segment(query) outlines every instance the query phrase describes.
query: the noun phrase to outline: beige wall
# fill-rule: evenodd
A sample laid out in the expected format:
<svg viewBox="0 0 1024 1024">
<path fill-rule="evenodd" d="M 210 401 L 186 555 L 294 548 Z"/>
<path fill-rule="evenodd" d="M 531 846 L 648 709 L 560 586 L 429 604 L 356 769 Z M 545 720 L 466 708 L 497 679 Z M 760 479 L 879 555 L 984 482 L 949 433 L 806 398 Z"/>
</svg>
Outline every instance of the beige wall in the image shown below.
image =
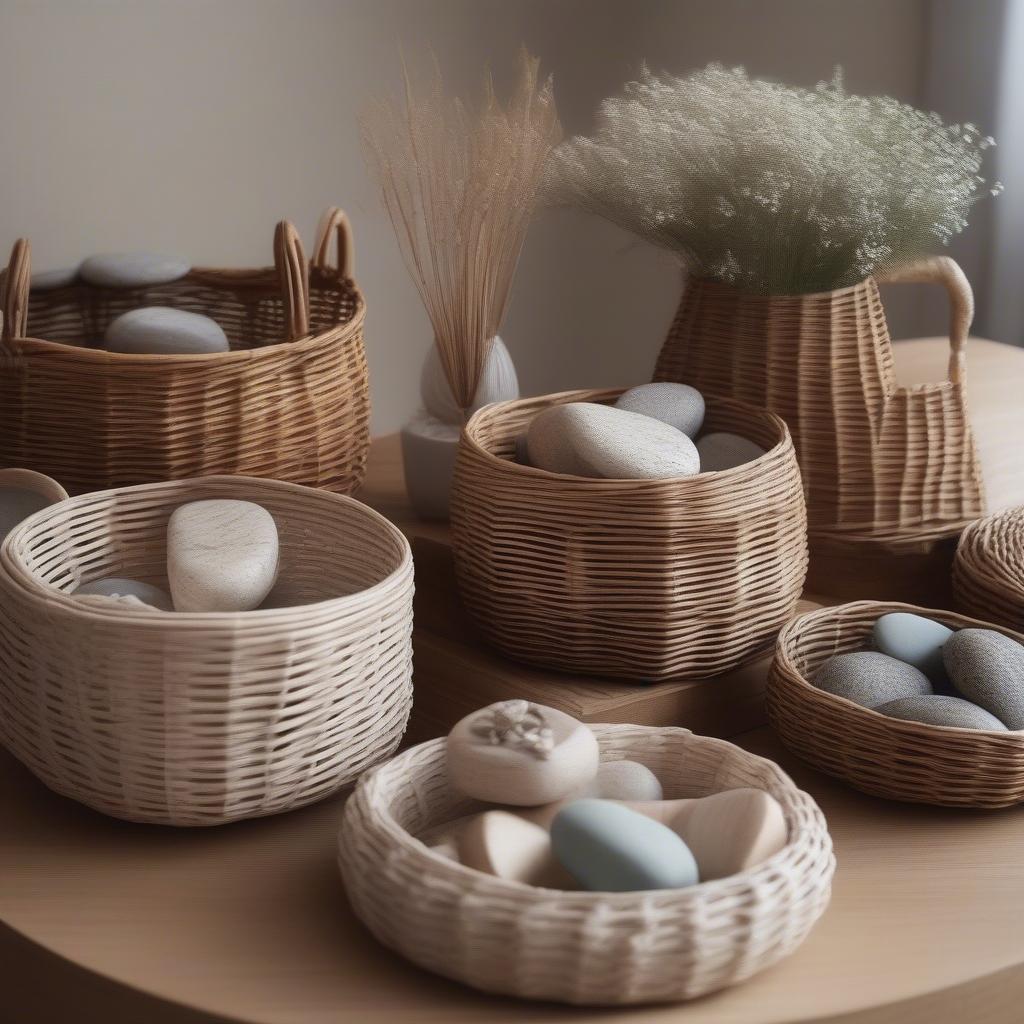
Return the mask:
<svg viewBox="0 0 1024 1024">
<path fill-rule="evenodd" d="M 281 216 L 293 219 L 310 245 L 317 215 L 330 202 L 345 206 L 356 228 L 356 273 L 369 299 L 368 338 L 376 432 L 393 430 L 416 406 L 418 367 L 431 335 L 358 151 L 355 115 L 368 96 L 397 85 L 399 42 L 413 51 L 431 41 L 455 84 L 469 87 L 489 59 L 500 76 L 524 40 L 554 73 L 562 116 L 569 131 L 585 131 L 598 100 L 633 75 L 640 63 L 681 72 L 715 59 L 801 84 L 813 84 L 842 63 L 850 89 L 919 98 L 927 12 L 925 0 L 509 0 L 162 0 L 0 0 L 0 247 L 5 252 L 20 233 L 32 238 L 37 267 L 58 266 L 95 251 L 134 247 L 178 251 L 200 264 L 267 264 L 273 225 Z M 669 258 L 602 224 L 568 211 L 541 216 L 528 242 L 504 336 L 519 366 L 524 392 L 639 381 L 648 375 L 679 293 L 678 273 Z M 907 305 L 896 321 L 913 326 Z"/>
</svg>

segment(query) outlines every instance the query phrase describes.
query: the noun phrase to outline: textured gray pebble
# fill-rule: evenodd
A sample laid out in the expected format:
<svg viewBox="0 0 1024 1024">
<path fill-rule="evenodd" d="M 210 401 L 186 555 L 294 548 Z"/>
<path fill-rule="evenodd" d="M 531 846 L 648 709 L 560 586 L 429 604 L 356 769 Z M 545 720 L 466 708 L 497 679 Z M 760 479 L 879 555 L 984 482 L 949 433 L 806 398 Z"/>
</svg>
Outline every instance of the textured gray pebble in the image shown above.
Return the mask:
<svg viewBox="0 0 1024 1024">
<path fill-rule="evenodd" d="M 943 650 L 944 662 L 952 682 L 961 695 L 996 716 L 1011 730 L 1024 729 L 1024 646 L 996 631 L 979 628 L 970 628 L 957 631 L 945 644 Z"/>
<path fill-rule="evenodd" d="M 705 402 L 701 393 L 694 388 L 684 384 L 668 382 L 653 382 L 629 389 L 620 396 L 615 404 L 617 408 L 655 418 L 676 428 L 691 438 L 695 437 L 703 423 L 705 415 Z"/>
<path fill-rule="evenodd" d="M 986 710 L 971 702 L 957 697 L 941 694 L 923 694 L 898 699 L 876 707 L 877 711 L 890 717 L 933 725 L 979 730 L 1006 731 L 1005 724 Z"/>
<path fill-rule="evenodd" d="M 872 651 L 857 651 L 830 657 L 815 673 L 812 682 L 822 690 L 848 699 L 865 707 L 874 708 L 899 698 L 932 693 L 932 688 L 928 679 L 919 669 L 883 654 Z"/>
</svg>

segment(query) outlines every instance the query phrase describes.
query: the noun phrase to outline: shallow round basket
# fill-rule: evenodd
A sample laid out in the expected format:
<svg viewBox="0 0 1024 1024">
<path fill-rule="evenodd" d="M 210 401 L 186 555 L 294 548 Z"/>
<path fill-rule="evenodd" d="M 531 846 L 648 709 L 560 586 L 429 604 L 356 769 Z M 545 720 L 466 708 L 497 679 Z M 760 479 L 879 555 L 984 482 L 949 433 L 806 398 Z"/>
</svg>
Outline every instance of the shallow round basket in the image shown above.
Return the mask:
<svg viewBox="0 0 1024 1024">
<path fill-rule="evenodd" d="M 487 406 L 471 418 L 460 441 L 451 504 L 452 535 L 459 589 L 466 606 L 487 641 L 513 659 L 562 670 L 645 682 L 709 678 L 762 653 L 792 614 L 802 590 L 807 567 L 807 529 L 801 479 L 788 429 L 779 417 L 733 401 L 708 400 L 705 430 L 740 433 L 766 450 L 765 456 L 730 470 L 667 480 L 606 480 L 550 473 L 514 462 L 516 439 L 543 408 L 571 402 L 613 402 L 622 390 L 572 392 Z"/>
<path fill-rule="evenodd" d="M 88 494 L 43 509 L 19 525 L 0 547 L 0 740 L 49 787 L 107 814 L 136 821 L 178 825 L 208 825 L 284 811 L 319 799 L 354 781 L 365 769 L 394 753 L 411 712 L 411 646 L 413 571 L 409 546 L 401 532 L 377 513 L 350 498 L 286 483 L 235 477 L 210 477 Z M 185 501 L 228 497 L 256 502 L 273 514 L 280 537 L 280 576 L 265 609 L 241 613 L 181 613 L 152 611 L 69 596 L 78 585 L 109 576 L 131 577 L 167 587 L 165 537 L 169 515 Z"/>
<path fill-rule="evenodd" d="M 0 291 L 4 314 L 0 350 L 0 465 L 26 466 L 59 480 L 73 494 L 114 487 L 216 474 L 252 475 L 352 493 L 363 479 L 369 442 L 369 393 L 363 337 L 365 302 L 351 275 L 352 244 L 345 214 L 334 208 L 324 217 L 312 262 L 307 264 L 296 231 L 285 221 L 276 228 L 273 267 L 251 270 L 195 268 L 178 281 L 140 288 L 99 287 L 77 280 L 61 288 L 30 291 L 29 243 L 16 242 Z M 214 318 L 228 335 L 231 351 L 217 354 L 165 355 L 114 353 L 98 347 L 110 322 L 122 313 L 145 306 L 168 306 Z M 329 249 L 337 238 L 338 266 L 330 265 Z"/>
<path fill-rule="evenodd" d="M 528 998 L 596 1005 L 640 1003 L 694 998 L 743 980 L 792 953 L 827 906 L 834 863 L 826 822 L 816 804 L 775 764 L 721 740 L 697 736 L 685 729 L 595 725 L 603 760 L 633 759 L 649 766 L 663 783 L 666 798 L 700 797 L 731 788 L 754 787 L 769 791 L 782 805 L 790 833 L 784 850 L 748 871 L 686 889 L 622 893 L 570 892 L 538 888 L 477 872 L 428 849 L 416 836 L 485 806 L 454 794 L 447 782 L 445 739 L 432 740 L 409 750 L 364 777 L 346 806 L 339 841 L 340 867 L 354 911 L 381 942 L 424 968 L 483 990 Z"/>
<path fill-rule="evenodd" d="M 1017 507 L 976 521 L 965 529 L 958 544 L 953 569 L 953 585 L 956 604 L 964 612 L 1024 633 L 1024 507 Z"/>
<path fill-rule="evenodd" d="M 1024 638 L 1002 627 L 949 612 L 904 604 L 862 601 L 822 609 L 800 616 L 781 632 L 766 688 L 769 720 L 787 747 L 815 767 L 867 793 L 889 799 L 954 807 L 1003 808 L 1024 801 L 1024 731 L 994 732 L 935 726 L 892 718 L 816 688 L 809 680 L 831 655 L 869 648 L 872 626 L 883 613 L 910 612 L 941 622 L 951 628 L 978 627 L 995 629 L 1021 642 Z"/>
</svg>

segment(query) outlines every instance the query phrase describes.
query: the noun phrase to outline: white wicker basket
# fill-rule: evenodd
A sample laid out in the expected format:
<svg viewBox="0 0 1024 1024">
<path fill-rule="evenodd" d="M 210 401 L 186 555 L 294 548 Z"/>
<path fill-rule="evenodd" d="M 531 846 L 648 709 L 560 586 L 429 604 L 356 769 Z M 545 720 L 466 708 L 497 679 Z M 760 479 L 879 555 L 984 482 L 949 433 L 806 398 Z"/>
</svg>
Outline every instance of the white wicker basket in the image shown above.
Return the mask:
<svg viewBox="0 0 1024 1024">
<path fill-rule="evenodd" d="M 0 552 L 0 740 L 49 787 L 105 813 L 130 820 L 179 825 L 209 825 L 291 809 L 329 795 L 396 750 L 411 711 L 412 561 L 408 543 L 398 529 L 372 510 L 349 498 L 297 485 L 242 477 L 211 477 L 91 493 L 43 509 L 10 532 Z M 215 497 L 256 501 L 273 514 L 281 541 L 281 576 L 272 598 L 287 606 L 242 613 L 163 613 L 83 602 L 69 595 L 79 584 L 108 576 L 133 577 L 166 586 L 166 525 L 171 512 L 183 502 Z"/>
<path fill-rule="evenodd" d="M 699 737 L 684 729 L 594 725 L 604 760 L 631 758 L 648 765 L 663 782 L 666 798 L 703 796 L 726 789 L 749 786 L 765 789 L 781 802 L 789 827 L 789 840 L 783 851 L 749 871 L 688 889 L 627 893 L 562 892 L 506 881 L 469 869 L 428 849 L 416 836 L 483 806 L 455 794 L 447 783 L 444 739 L 429 741 L 366 774 L 347 803 L 339 839 L 339 864 L 354 911 L 380 941 L 422 967 L 486 991 L 580 1004 L 609 1005 L 688 999 L 737 983 L 788 955 L 801 943 L 828 903 L 834 860 L 825 821 L 817 805 L 774 764 L 721 740 Z"/>
</svg>

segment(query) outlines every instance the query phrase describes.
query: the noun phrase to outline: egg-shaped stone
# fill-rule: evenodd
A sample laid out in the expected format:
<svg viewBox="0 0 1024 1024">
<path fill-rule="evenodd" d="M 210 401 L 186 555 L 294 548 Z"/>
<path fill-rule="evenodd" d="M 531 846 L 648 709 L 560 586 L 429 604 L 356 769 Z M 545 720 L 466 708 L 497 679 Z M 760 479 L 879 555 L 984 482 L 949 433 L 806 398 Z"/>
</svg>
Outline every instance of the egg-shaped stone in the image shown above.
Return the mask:
<svg viewBox="0 0 1024 1024">
<path fill-rule="evenodd" d="M 527 437 L 525 433 L 516 436 L 515 441 L 515 460 L 518 464 L 527 466 L 531 465 Z"/>
<path fill-rule="evenodd" d="M 563 412 L 564 406 L 553 406 L 542 411 L 530 422 L 526 435 L 526 464 L 549 472 L 577 476 L 589 474 L 577 456 L 574 446 L 574 435 L 565 429 L 569 417 Z"/>
<path fill-rule="evenodd" d="M 549 833 L 546 829 L 514 814 L 499 810 L 492 810 L 476 815 L 464 823 L 457 833 L 457 848 L 459 860 L 464 865 L 500 878 L 548 888 L 574 888 L 573 880 L 555 858 Z"/>
<path fill-rule="evenodd" d="M 670 382 L 652 382 L 626 390 L 616 401 L 615 407 L 654 418 L 674 427 L 691 438 L 695 438 L 703 423 L 705 415 L 705 400 L 698 390 L 688 385 Z"/>
<path fill-rule="evenodd" d="M 872 628 L 872 645 L 880 652 L 917 667 L 930 679 L 934 688 L 948 691 L 950 684 L 943 660 L 942 647 L 953 634 L 952 630 L 938 622 L 912 613 L 895 612 L 880 616 Z"/>
<path fill-rule="evenodd" d="M 177 256 L 147 252 L 124 252 L 122 253 L 98 254 L 85 259 L 80 266 L 78 272 L 81 279 L 93 285 L 116 288 L 143 287 L 173 282 L 187 275 L 191 268 L 189 263 Z"/>
<path fill-rule="evenodd" d="M 105 346 L 109 351 L 136 354 L 198 354 L 227 352 L 230 348 L 226 334 L 216 321 L 203 315 L 167 307 L 146 307 L 124 313 L 109 324 L 105 334 Z"/>
<path fill-rule="evenodd" d="M 30 279 L 30 291 L 47 291 L 69 286 L 78 278 L 79 267 L 65 267 L 33 272 Z"/>
<path fill-rule="evenodd" d="M 495 336 L 485 359 L 482 374 L 472 403 L 465 412 L 457 405 L 446 376 L 436 344 L 432 345 L 421 370 L 421 396 L 428 413 L 447 423 L 460 425 L 480 408 L 491 403 L 519 398 L 519 386 L 516 371 L 510 354 L 500 337 Z"/>
<path fill-rule="evenodd" d="M 816 672 L 812 681 L 820 689 L 845 698 L 868 708 L 874 708 L 899 698 L 921 694 L 931 694 L 933 690 L 930 681 L 918 668 L 876 651 L 857 651 L 830 657 Z"/>
<path fill-rule="evenodd" d="M 616 892 L 684 888 L 700 881 L 697 863 L 687 845 L 672 829 L 619 803 L 597 799 L 581 799 L 568 804 L 557 815 L 551 825 L 551 841 L 555 856 L 572 877 L 586 889 L 593 891 Z"/>
<path fill-rule="evenodd" d="M 991 713 L 1011 730 L 1024 730 L 1024 646 L 997 631 L 980 628 L 968 628 L 956 631 L 943 647 L 944 662 L 951 681 L 960 695 Z"/>
<path fill-rule="evenodd" d="M 132 596 L 142 603 L 163 611 L 173 611 L 173 606 L 170 596 L 162 588 L 140 581 L 127 578 L 111 577 L 93 581 L 79 586 L 73 593 L 74 597 L 95 596 L 118 598 Z"/>
<path fill-rule="evenodd" d="M 932 725 L 978 730 L 1006 731 L 1006 725 L 993 715 L 976 704 L 958 697 L 944 694 L 926 694 L 901 698 L 879 706 L 875 710 L 889 717 Z"/>
<path fill-rule="evenodd" d="M 661 783 L 655 775 L 647 766 L 635 761 L 627 760 L 601 762 L 595 778 L 576 795 L 580 797 L 592 797 L 624 801 L 661 801 L 663 794 Z"/>
<path fill-rule="evenodd" d="M 190 502 L 175 509 L 170 518 L 167 531 L 167 571 L 174 607 L 178 612 L 238 612 L 257 608 L 273 587 L 278 572 L 279 544 L 276 524 L 268 511 L 258 504 L 241 500 L 216 499 Z"/>
<path fill-rule="evenodd" d="M 593 779 L 598 771 L 599 757 L 597 741 L 589 727 L 559 710 L 522 700 L 509 700 L 490 705 L 466 716 L 453 727 L 447 738 L 447 771 L 452 786 L 464 794 L 487 802 L 521 806 L 535 806 L 561 800 Z"/>
<path fill-rule="evenodd" d="M 712 432 L 701 437 L 696 443 L 696 447 L 700 461 L 701 472 L 716 472 L 728 470 L 753 461 L 766 454 L 766 450 L 748 439 L 736 434 L 727 432 Z"/>
</svg>

